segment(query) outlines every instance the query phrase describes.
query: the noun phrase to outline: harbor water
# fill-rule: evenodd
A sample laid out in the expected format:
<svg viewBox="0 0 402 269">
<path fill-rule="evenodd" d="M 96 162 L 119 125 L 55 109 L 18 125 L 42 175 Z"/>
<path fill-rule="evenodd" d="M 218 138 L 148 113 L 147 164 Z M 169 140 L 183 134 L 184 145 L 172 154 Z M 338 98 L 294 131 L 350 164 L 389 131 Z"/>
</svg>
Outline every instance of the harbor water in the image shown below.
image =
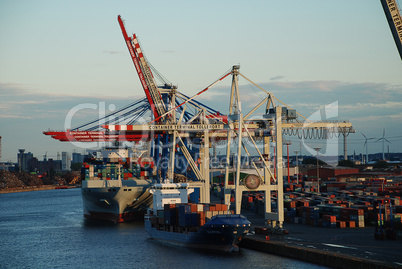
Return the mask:
<svg viewBox="0 0 402 269">
<path fill-rule="evenodd" d="M 324 268 L 316 265 L 246 249 L 242 249 L 237 253 L 212 253 L 165 245 L 150 238 L 144 229 L 143 221 L 129 223 L 115 224 L 99 222 L 88 222 L 83 219 L 82 204 L 80 189 L 62 189 L 53 190 L 0 194 L 0 268 L 146 268 L 292 268 Z"/>
</svg>

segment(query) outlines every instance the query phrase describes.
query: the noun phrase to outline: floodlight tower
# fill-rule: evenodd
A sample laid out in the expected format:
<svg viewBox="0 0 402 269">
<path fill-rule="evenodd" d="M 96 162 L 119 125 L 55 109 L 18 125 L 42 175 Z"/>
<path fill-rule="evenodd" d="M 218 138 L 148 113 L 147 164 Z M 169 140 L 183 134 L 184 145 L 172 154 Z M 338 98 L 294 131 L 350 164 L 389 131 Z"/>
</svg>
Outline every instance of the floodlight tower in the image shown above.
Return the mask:
<svg viewBox="0 0 402 269">
<path fill-rule="evenodd" d="M 318 161 L 319 154 L 319 150 L 322 148 L 318 147 L 316 147 L 313 149 L 317 151 L 317 190 L 319 194 L 320 192 L 319 177 L 319 159 Z"/>
<path fill-rule="evenodd" d="M 296 156 L 296 176 L 297 184 L 299 184 L 299 179 L 298 174 L 299 176 L 298 165 L 298 155 L 299 151 L 297 150 L 294 151 L 294 152 Z"/>
<path fill-rule="evenodd" d="M 289 158 L 289 145 L 291 145 L 292 144 L 290 140 L 288 141 L 286 141 L 282 144 L 285 144 L 287 147 L 287 172 L 288 184 L 290 184 L 290 170 L 289 163 L 290 165 Z"/>
</svg>

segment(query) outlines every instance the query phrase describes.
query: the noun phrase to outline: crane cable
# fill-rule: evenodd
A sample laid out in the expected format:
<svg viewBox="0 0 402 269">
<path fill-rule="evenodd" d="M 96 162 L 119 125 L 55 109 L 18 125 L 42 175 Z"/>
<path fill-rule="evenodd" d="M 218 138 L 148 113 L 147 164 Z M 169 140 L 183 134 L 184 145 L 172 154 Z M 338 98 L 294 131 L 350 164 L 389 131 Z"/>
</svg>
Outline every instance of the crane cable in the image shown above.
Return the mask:
<svg viewBox="0 0 402 269">
<path fill-rule="evenodd" d="M 156 118 L 152 121 L 149 123 L 152 123 L 162 118 L 173 111 L 180 107 L 186 103 L 190 101 L 199 95 L 205 92 L 213 86 L 215 85 L 222 80 L 232 73 L 231 71 L 221 77 L 204 89 L 191 97 L 185 101 L 175 107 L 171 109 L 165 113 Z"/>
</svg>

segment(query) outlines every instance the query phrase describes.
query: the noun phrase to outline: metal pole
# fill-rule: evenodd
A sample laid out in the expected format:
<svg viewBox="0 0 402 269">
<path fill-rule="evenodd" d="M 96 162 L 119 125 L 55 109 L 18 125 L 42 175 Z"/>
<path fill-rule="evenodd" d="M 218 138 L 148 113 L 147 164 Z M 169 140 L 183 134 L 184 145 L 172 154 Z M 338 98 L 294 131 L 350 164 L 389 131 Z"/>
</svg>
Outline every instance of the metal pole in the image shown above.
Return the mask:
<svg viewBox="0 0 402 269">
<path fill-rule="evenodd" d="M 299 175 L 298 168 L 298 151 L 296 151 L 298 150 L 294 151 L 296 155 L 296 171 L 297 169 L 296 174 L 297 184 L 299 184 L 298 173 Z"/>
<path fill-rule="evenodd" d="M 287 146 L 287 168 L 288 180 L 288 184 L 290 184 L 290 171 L 289 162 L 290 164 L 289 159 L 289 145 L 291 145 L 291 142 L 290 141 L 286 141 L 285 143 Z"/>
<path fill-rule="evenodd" d="M 284 221 L 284 214 L 283 191 L 283 171 L 282 160 L 283 156 L 282 149 L 283 145 L 282 138 L 282 107 L 278 106 L 276 109 L 276 116 L 275 131 L 276 135 L 275 135 L 277 155 L 276 153 L 277 178 L 277 197 L 278 201 L 277 205 L 278 215 L 279 226 L 281 229 Z"/>
<path fill-rule="evenodd" d="M 319 177 L 319 166 L 318 159 L 319 155 L 318 154 L 319 154 L 319 150 L 321 149 L 320 147 L 317 147 L 313 149 L 317 151 L 317 191 L 319 194 L 320 192 Z"/>
<path fill-rule="evenodd" d="M 287 166 L 288 180 L 288 184 L 290 184 L 290 174 L 289 159 L 289 144 L 287 144 Z"/>
<path fill-rule="evenodd" d="M 343 132 L 344 139 L 343 144 L 344 142 L 344 160 L 348 160 L 347 151 L 347 136 L 346 132 L 347 131 Z"/>
</svg>

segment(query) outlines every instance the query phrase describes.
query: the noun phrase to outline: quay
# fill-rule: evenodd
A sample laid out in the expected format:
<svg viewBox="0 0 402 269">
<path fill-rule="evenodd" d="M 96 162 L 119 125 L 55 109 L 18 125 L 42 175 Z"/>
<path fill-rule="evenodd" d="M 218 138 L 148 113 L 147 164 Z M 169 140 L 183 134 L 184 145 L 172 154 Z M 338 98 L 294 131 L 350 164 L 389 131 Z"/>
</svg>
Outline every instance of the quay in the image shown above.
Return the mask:
<svg viewBox="0 0 402 269">
<path fill-rule="evenodd" d="M 42 186 L 28 186 L 13 188 L 0 189 L 0 194 L 7 193 L 26 192 L 30 191 L 34 191 L 51 190 L 58 189 L 77 188 L 74 186 L 60 186 L 48 185 L 44 185 Z"/>
<path fill-rule="evenodd" d="M 402 240 L 375 240 L 374 235 L 374 227 L 356 228 L 347 228 L 343 229 L 318 227 L 301 224 L 285 223 L 283 227 L 290 232 L 284 235 L 270 234 L 268 236 L 259 234 L 249 234 L 241 242 L 240 247 L 268 253 L 304 261 L 333 268 L 351 268 L 355 269 L 360 268 L 402 268 Z M 252 222 L 252 231 L 257 226 L 263 227 L 264 220 L 262 216 L 247 211 L 243 214 Z"/>
<path fill-rule="evenodd" d="M 399 229 L 395 239 L 387 239 L 379 240 L 375 238 L 376 227 L 372 224 L 371 215 L 367 214 L 364 218 L 367 225 L 362 225 L 350 226 L 329 226 L 315 225 L 317 221 L 313 223 L 308 221 L 295 223 L 289 218 L 284 222 L 283 227 L 289 232 L 286 234 L 277 234 L 267 233 L 261 234 L 261 230 L 264 226 L 266 221 L 262 213 L 261 203 L 253 202 L 248 198 L 250 194 L 245 194 L 242 200 L 242 209 L 241 213 L 245 215 L 252 224 L 250 232 L 242 241 L 239 246 L 245 248 L 304 261 L 332 268 L 402 268 L 402 240 Z M 304 205 L 308 200 L 310 205 L 318 196 L 304 197 Z M 297 214 L 306 213 L 303 209 L 307 209 L 308 206 L 301 206 L 295 209 Z M 217 202 L 220 201 L 219 196 L 215 189 L 211 198 Z M 371 198 L 368 196 L 355 196 L 362 200 Z M 340 197 L 328 198 L 334 202 Z M 295 201 L 301 197 L 294 197 L 291 201 Z M 398 214 L 394 214 L 395 220 L 397 220 Z M 394 200 L 395 203 L 399 205 L 399 201 Z M 302 220 L 307 218 L 295 217 Z M 288 200 L 287 204 L 292 204 Z M 235 209 L 232 204 L 231 209 Z M 339 208 L 335 206 L 334 209 Z"/>
</svg>

